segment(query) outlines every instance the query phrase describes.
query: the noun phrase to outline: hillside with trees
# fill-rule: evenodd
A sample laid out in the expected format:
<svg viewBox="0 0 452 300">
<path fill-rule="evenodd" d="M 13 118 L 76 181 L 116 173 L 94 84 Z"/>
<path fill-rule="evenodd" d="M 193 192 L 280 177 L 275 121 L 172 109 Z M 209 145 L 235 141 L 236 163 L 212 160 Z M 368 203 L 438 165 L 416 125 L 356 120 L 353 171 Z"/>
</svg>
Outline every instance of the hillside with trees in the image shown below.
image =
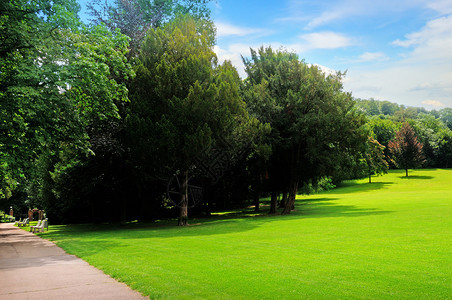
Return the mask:
<svg viewBox="0 0 452 300">
<path fill-rule="evenodd" d="M 396 137 L 396 132 L 401 128 L 404 123 L 408 123 L 413 128 L 414 133 L 418 140 L 423 146 L 423 153 L 425 161 L 421 166 L 431 168 L 450 168 L 452 165 L 452 108 L 444 108 L 440 110 L 434 110 L 428 111 L 424 108 L 407 107 L 386 101 L 379 101 L 372 99 L 368 100 L 356 99 L 357 107 L 367 115 L 368 120 L 367 124 L 371 131 L 373 136 L 381 145 L 385 146 L 385 155 L 389 164 L 394 167 L 388 146 L 390 141 Z"/>
</svg>

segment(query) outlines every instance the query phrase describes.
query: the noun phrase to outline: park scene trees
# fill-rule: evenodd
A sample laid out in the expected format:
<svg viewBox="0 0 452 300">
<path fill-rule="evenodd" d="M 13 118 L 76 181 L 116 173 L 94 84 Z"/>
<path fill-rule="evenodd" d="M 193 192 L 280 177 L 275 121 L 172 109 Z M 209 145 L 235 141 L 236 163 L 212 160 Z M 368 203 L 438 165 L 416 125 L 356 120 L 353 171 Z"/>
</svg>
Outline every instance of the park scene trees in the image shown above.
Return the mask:
<svg viewBox="0 0 452 300">
<path fill-rule="evenodd" d="M 2 101 L 1 184 L 2 209 L 17 205 L 18 210 L 33 207 L 43 208 L 58 222 L 117 221 L 154 219 L 178 215 L 179 225 L 187 225 L 188 203 L 197 189 L 197 201 L 211 208 L 245 206 L 250 200 L 259 211 L 259 197 L 271 197 L 269 213 L 290 214 L 298 192 L 313 190 L 319 184 L 336 185 L 345 180 L 387 173 L 388 168 L 400 167 L 406 170 L 419 166 L 446 167 L 451 165 L 450 148 L 451 130 L 448 109 L 430 112 L 387 102 L 357 99 L 342 89 L 343 73 L 325 74 L 319 67 L 309 64 L 290 51 L 268 47 L 251 48 L 251 57 L 243 57 L 247 77 L 242 79 L 229 61 L 220 64 L 213 50 L 215 43 L 215 27 L 210 19 L 206 1 L 157 2 L 124 1 L 117 1 L 113 4 L 90 4 L 93 22 L 86 26 L 77 17 L 79 6 L 74 0 L 62 3 L 14 1 L 2 4 L 2 58 L 1 97 Z M 225 186 L 232 187 L 225 193 Z"/>
<path fill-rule="evenodd" d="M 287 48 L 271 46 L 248 46 L 249 53 L 242 53 L 243 75 L 230 60 L 220 60 L 215 48 L 220 31 L 211 17 L 212 0 L 123 0 L 87 2 L 91 20 L 80 20 L 80 3 L 74 0 L 13 0 L 0 2 L 0 220 L 10 221 L 38 211 L 49 219 L 50 229 L 41 235 L 151 298 L 260 298 L 446 298 L 450 296 L 450 216 L 452 149 L 452 109 L 429 110 L 384 101 L 357 98 L 344 88 L 346 72 L 326 70 Z"/>
</svg>

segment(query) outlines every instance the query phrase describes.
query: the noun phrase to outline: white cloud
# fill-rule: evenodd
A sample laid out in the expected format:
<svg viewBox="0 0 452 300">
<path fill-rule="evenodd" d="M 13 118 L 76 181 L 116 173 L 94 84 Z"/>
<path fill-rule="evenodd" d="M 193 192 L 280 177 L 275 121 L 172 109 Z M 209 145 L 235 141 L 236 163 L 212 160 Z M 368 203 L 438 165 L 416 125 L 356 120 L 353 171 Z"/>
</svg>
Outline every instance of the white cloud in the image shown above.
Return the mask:
<svg viewBox="0 0 452 300">
<path fill-rule="evenodd" d="M 361 63 L 380 63 L 386 61 L 390 59 L 387 55 L 382 52 L 365 52 L 359 56 L 345 59 L 338 59 L 343 65 L 347 65 Z"/>
<path fill-rule="evenodd" d="M 416 106 L 452 107 L 452 0 L 429 1 L 425 0 L 376 1 L 340 0 L 332 5 L 318 2 L 311 5 L 317 8 L 316 13 L 309 16 L 302 12 L 307 1 L 297 0 L 298 6 L 293 6 L 292 11 L 288 11 L 286 18 L 278 21 L 296 21 L 300 24 L 290 24 L 292 33 L 288 43 L 277 42 L 269 43 L 275 51 L 282 47 L 292 52 L 309 56 L 316 57 L 316 49 L 338 49 L 349 47 L 349 49 L 339 51 L 327 51 L 333 55 L 332 61 L 338 63 L 334 68 L 348 69 L 347 74 L 343 81 L 345 89 L 352 92 L 355 97 L 395 101 L 401 104 Z M 436 13 L 439 17 L 424 24 L 424 26 L 392 42 L 383 42 L 380 48 L 367 49 L 357 53 L 371 37 L 361 39 L 355 32 L 355 37 L 349 36 L 345 31 L 341 33 L 320 29 L 316 32 L 308 32 L 293 40 L 293 30 L 306 28 L 310 30 L 334 23 L 338 21 L 345 22 L 345 18 L 373 16 L 386 12 L 393 13 L 413 11 L 420 8 L 429 9 L 428 14 Z M 227 58 L 236 66 L 242 79 L 246 77 L 240 55 L 249 56 L 249 48 L 258 49 L 266 39 L 253 39 L 257 36 L 264 36 L 267 32 L 262 29 L 236 26 L 220 23 L 219 30 L 223 37 L 239 37 L 234 44 L 222 44 L 214 48 L 221 62 Z M 350 49 L 354 55 L 342 59 L 335 56 L 344 54 Z M 272 41 L 278 41 L 283 36 L 271 36 Z M 310 59 L 309 62 L 325 64 L 325 62 Z M 398 57 L 390 56 L 393 49 L 398 53 Z M 386 49 L 386 45 L 392 45 L 392 49 Z M 283 32 L 282 25 L 277 30 Z"/>
<path fill-rule="evenodd" d="M 304 46 L 305 50 L 320 49 L 332 49 L 341 48 L 349 46 L 353 44 L 352 39 L 342 34 L 331 32 L 316 32 L 318 33 L 313 33 L 301 35 L 300 38 L 305 41 Z"/>
<path fill-rule="evenodd" d="M 359 56 L 357 62 L 369 62 L 380 61 L 384 61 L 389 59 L 384 53 L 380 52 L 366 52 Z"/>
<path fill-rule="evenodd" d="M 288 45 L 284 45 L 280 43 L 262 44 L 257 44 L 251 45 L 239 43 L 227 45 L 226 47 L 214 46 L 214 51 L 216 54 L 220 63 L 225 62 L 223 61 L 227 60 L 231 61 L 232 65 L 235 66 L 241 78 L 246 78 L 247 76 L 244 69 L 244 65 L 242 60 L 242 56 L 246 58 L 250 56 L 250 48 L 256 50 L 263 46 L 264 47 L 271 47 L 275 50 L 284 49 L 291 52 L 298 53 L 301 51 L 301 46 L 298 44 Z"/>
<path fill-rule="evenodd" d="M 436 11 L 444 15 L 452 13 L 452 1 L 448 0 L 437 0 L 435 1 L 427 1 L 426 5 L 427 7 Z"/>
<path fill-rule="evenodd" d="M 367 66 L 363 66 L 348 69 L 347 75 L 347 79 L 344 83 L 344 87 L 347 91 L 351 91 L 355 97 L 362 98 L 373 98 L 381 100 L 387 100 L 411 106 L 421 106 L 426 105 L 425 99 L 434 99 L 447 107 L 452 107 L 452 74 L 451 62 L 444 65 L 438 64 L 430 65 L 428 61 L 415 64 L 407 64 L 406 61 L 398 61 L 378 70 Z"/>
<path fill-rule="evenodd" d="M 404 47 L 419 46 L 431 46 L 451 49 L 452 47 L 451 41 L 452 37 L 451 33 L 452 23 L 452 15 L 433 20 L 429 22 L 418 32 L 411 33 L 407 35 L 405 40 L 397 40 L 392 43 L 398 46 Z"/>
<path fill-rule="evenodd" d="M 214 51 L 217 55 L 219 62 L 222 63 L 226 60 L 231 61 L 232 65 L 236 67 L 239 74 L 244 79 L 246 76 L 242 59 L 242 55 L 247 56 L 250 52 L 250 46 L 243 44 L 233 44 L 224 49 L 218 46 L 214 46 Z"/>
<path fill-rule="evenodd" d="M 396 40 L 392 44 L 406 50 L 398 61 L 392 59 L 390 64 L 380 65 L 378 69 L 361 66 L 354 68 L 349 68 L 349 81 L 343 85 L 356 96 L 362 98 L 368 98 L 372 97 L 383 100 L 388 100 L 408 105 L 420 106 L 425 105 L 443 105 L 440 107 L 452 107 L 452 14 L 427 22 L 419 31 L 408 34 L 401 40 Z"/>
<path fill-rule="evenodd" d="M 346 15 L 345 11 L 335 10 L 333 11 L 328 11 L 323 13 L 318 17 L 315 18 L 309 22 L 305 29 L 312 29 L 322 25 L 324 25 L 336 20 L 340 19 Z"/>
<path fill-rule="evenodd" d="M 261 35 L 267 33 L 264 29 L 241 27 L 226 23 L 221 22 L 217 22 L 215 23 L 217 30 L 217 37 L 222 38 L 220 37 L 231 36 L 239 36 L 241 37 L 250 35 L 254 34 L 258 34 Z"/>
<path fill-rule="evenodd" d="M 441 108 L 445 107 L 445 104 L 439 101 L 435 100 L 424 100 L 426 101 L 422 101 L 422 104 L 429 106 L 431 106 L 435 108 Z"/>
<path fill-rule="evenodd" d="M 444 90 L 451 87 L 451 85 L 449 84 L 439 84 L 437 80 L 435 83 L 434 83 L 430 81 L 425 81 L 427 82 L 422 82 L 414 87 L 413 88 L 412 90 L 415 91 L 430 90 L 428 91 L 433 92 L 436 90 L 441 91 L 439 90 Z"/>
<path fill-rule="evenodd" d="M 321 1 L 310 2 L 302 0 L 288 0 L 286 6 L 286 17 L 276 19 L 277 22 L 305 23 L 307 25 L 304 26 L 306 30 L 311 30 L 316 28 L 344 18 L 353 14 L 356 9 L 356 5 L 350 5 L 349 2 L 354 0 L 345 0 L 333 2 Z M 313 11 L 318 12 L 313 14 L 305 13 Z"/>
<path fill-rule="evenodd" d="M 311 2 L 303 0 L 288 0 L 286 5 L 287 17 L 277 19 L 276 22 L 286 22 L 307 23 L 305 29 L 311 30 L 324 25 L 331 25 L 331 23 L 357 17 L 376 16 L 383 14 L 406 12 L 412 9 L 416 9 L 421 8 L 434 11 L 440 15 L 446 15 L 452 13 L 452 0 L 400 0 L 396 1 L 390 0 L 369 1 L 361 0 L 318 1 L 316 2 Z M 317 14 L 308 15 L 305 11 L 318 11 Z"/>
<path fill-rule="evenodd" d="M 337 73 L 336 71 L 328 67 L 318 64 L 313 64 L 313 65 L 318 67 L 324 74 L 328 76 L 329 75 L 336 75 Z M 308 64 L 309 67 L 312 64 Z"/>
</svg>

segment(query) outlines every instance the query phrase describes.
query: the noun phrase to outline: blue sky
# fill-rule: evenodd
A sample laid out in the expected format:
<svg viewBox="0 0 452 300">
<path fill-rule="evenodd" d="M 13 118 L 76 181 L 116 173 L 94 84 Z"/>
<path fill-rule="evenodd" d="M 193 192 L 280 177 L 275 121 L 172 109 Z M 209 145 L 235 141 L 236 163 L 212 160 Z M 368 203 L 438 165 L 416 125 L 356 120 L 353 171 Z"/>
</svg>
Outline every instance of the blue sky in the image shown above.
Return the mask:
<svg viewBox="0 0 452 300">
<path fill-rule="evenodd" d="M 408 106 L 425 107 L 429 109 L 438 109 L 452 106 L 452 0 L 375 0 L 371 1 L 363 0 L 312 1 L 300 0 L 260 1 L 217 0 L 212 6 L 212 17 L 217 27 L 217 44 L 215 50 L 220 60 L 229 59 L 237 68 L 242 77 L 245 76 L 240 56 L 248 56 L 250 47 L 271 46 L 275 49 L 282 48 L 296 53 L 308 63 L 320 65 L 326 72 L 347 71 L 347 75 L 344 81 L 344 89 L 351 92 L 354 97 L 387 100 Z"/>
</svg>

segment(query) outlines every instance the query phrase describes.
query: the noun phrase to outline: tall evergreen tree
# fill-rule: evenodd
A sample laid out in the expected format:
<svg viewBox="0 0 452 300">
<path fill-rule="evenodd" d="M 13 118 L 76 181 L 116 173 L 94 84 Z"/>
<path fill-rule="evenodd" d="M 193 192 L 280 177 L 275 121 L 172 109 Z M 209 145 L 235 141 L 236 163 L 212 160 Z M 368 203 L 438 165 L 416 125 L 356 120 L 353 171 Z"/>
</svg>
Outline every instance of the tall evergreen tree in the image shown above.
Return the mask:
<svg viewBox="0 0 452 300">
<path fill-rule="evenodd" d="M 174 173 L 180 183 L 180 199 L 177 204 L 180 208 L 179 225 L 187 225 L 188 209 L 188 180 L 197 166 L 196 161 L 206 149 L 218 146 L 219 141 L 228 136 L 237 137 L 247 134 L 245 129 L 253 122 L 249 117 L 239 94 L 240 79 L 235 69 L 228 61 L 218 67 L 212 43 L 214 31 L 209 23 L 186 16 L 180 16 L 162 28 L 151 29 L 145 39 L 140 52 L 140 64 L 137 69 L 137 78 L 132 82 L 133 98 L 126 119 L 126 124 L 129 132 L 139 132 L 140 138 L 135 140 L 132 133 L 130 143 L 131 150 L 137 164 L 144 164 L 149 175 L 170 178 Z"/>
<path fill-rule="evenodd" d="M 358 159 L 359 149 L 365 140 L 361 127 L 364 123 L 364 117 L 354 109 L 354 102 L 350 94 L 343 92 L 341 82 L 342 74 L 326 75 L 316 66 L 311 66 L 299 60 L 296 54 L 284 51 L 274 51 L 270 48 L 262 48 L 255 50 L 251 49 L 251 58 L 244 61 L 248 77 L 245 84 L 245 99 L 251 112 L 262 122 L 271 124 L 270 142 L 273 152 L 269 160 L 268 171 L 272 187 L 272 208 L 275 209 L 276 193 L 281 192 L 288 192 L 287 200 L 285 204 L 283 213 L 289 213 L 293 207 L 299 184 L 325 176 L 344 176 L 344 169 L 348 169 L 347 165 Z"/>
</svg>

